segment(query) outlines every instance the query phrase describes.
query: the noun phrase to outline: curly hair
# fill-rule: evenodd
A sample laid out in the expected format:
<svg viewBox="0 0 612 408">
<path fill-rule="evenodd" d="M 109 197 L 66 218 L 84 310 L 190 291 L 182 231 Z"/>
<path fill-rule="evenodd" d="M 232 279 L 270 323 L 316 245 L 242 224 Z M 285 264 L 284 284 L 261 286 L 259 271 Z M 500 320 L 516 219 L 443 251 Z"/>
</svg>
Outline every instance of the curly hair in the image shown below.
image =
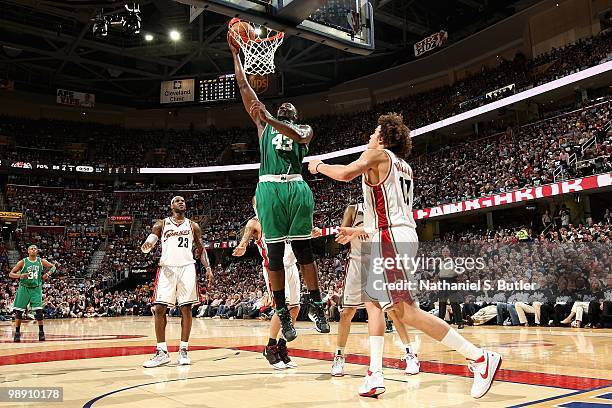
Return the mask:
<svg viewBox="0 0 612 408">
<path fill-rule="evenodd" d="M 379 116 L 378 123 L 381 127 L 380 136 L 385 147 L 392 151 L 394 153 L 400 158 L 405 159 L 410 156 L 412 149 L 412 141 L 410 137 L 410 130 L 403 122 L 403 115 L 392 112 Z"/>
</svg>

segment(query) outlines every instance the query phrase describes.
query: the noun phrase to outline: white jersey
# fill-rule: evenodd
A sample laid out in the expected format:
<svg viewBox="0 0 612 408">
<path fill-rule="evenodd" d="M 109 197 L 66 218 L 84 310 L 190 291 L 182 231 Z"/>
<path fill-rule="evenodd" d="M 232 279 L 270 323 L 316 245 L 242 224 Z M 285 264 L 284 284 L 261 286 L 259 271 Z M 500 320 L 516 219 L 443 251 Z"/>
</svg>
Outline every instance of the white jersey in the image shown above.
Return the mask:
<svg viewBox="0 0 612 408">
<path fill-rule="evenodd" d="M 355 238 L 350 241 L 349 262 L 353 261 L 358 262 L 363 262 L 362 255 L 362 242 L 360 238 Z M 362 203 L 358 203 L 356 206 L 355 216 L 351 227 L 362 227 L 364 223 L 364 206 Z"/>
<path fill-rule="evenodd" d="M 193 242 L 194 236 L 190 220 L 186 218 L 181 224 L 175 224 L 171 218 L 166 218 L 163 222 L 161 241 L 162 252 L 160 260 L 160 265 L 165 266 L 182 266 L 196 263 L 193 254 Z"/>
<path fill-rule="evenodd" d="M 283 261 L 285 273 L 285 296 L 287 304 L 290 308 L 300 305 L 301 282 L 296 258 L 292 250 L 292 246 L 289 242 L 285 241 L 285 247 Z M 268 255 L 268 249 L 264 238 L 262 236 L 255 241 L 256 244 L 262 257 L 263 274 L 269 294 L 272 294 L 272 289 L 269 278 L 269 273 L 268 264 L 269 260 Z"/>
<path fill-rule="evenodd" d="M 413 175 L 411 167 L 404 161 L 388 150 L 383 150 L 391 159 L 389 174 L 377 185 L 370 185 L 366 180 L 366 176 L 362 176 L 362 186 L 364 194 L 365 206 L 364 227 L 366 232 L 373 233 L 379 230 L 397 226 L 403 226 L 411 228 L 417 228 L 412 214 L 413 192 Z"/>
<path fill-rule="evenodd" d="M 370 264 L 370 250 L 371 252 L 370 242 L 371 236 L 364 242 L 359 238 L 355 238 L 350 241 L 350 248 L 347 261 L 344 280 L 342 284 L 343 292 L 342 303 L 343 307 L 350 307 L 363 308 L 365 297 L 365 285 L 367 281 L 367 274 Z M 362 227 L 364 220 L 364 205 L 360 203 L 355 206 L 355 217 L 350 227 Z"/>
</svg>

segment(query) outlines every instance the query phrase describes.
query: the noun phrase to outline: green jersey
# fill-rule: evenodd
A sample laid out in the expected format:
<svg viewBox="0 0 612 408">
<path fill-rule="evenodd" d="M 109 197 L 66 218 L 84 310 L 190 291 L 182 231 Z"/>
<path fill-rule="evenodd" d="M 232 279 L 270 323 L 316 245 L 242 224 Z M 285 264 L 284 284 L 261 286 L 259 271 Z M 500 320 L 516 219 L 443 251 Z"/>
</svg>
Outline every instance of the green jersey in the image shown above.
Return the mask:
<svg viewBox="0 0 612 408">
<path fill-rule="evenodd" d="M 270 125 L 266 125 L 259 142 L 260 148 L 261 162 L 259 171 L 259 175 L 278 175 L 301 174 L 301 168 L 303 160 L 308 152 L 308 145 L 297 143 L 280 133 Z"/>
<path fill-rule="evenodd" d="M 21 273 L 27 273 L 28 277 L 20 279 L 20 285 L 31 288 L 39 287 L 42 283 L 43 267 L 42 263 L 41 258 L 37 257 L 35 261 L 32 261 L 27 257 L 23 259 L 24 265 L 20 272 Z"/>
</svg>

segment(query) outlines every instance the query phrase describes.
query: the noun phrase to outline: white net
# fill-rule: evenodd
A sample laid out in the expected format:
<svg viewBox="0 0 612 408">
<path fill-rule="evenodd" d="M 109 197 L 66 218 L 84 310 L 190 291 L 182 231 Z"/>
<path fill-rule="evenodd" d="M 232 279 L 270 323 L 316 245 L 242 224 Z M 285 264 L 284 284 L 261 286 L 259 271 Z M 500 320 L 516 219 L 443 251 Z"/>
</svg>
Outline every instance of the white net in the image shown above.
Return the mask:
<svg viewBox="0 0 612 408">
<path fill-rule="evenodd" d="M 254 33 L 253 37 L 240 35 L 239 30 L 233 30 L 231 26 L 243 20 L 232 19 L 229 24 L 229 31 L 233 39 L 240 47 L 245 57 L 244 68 L 246 74 L 261 75 L 266 75 L 275 72 L 274 57 L 277 48 L 282 44 L 284 37 L 284 33 L 272 30 L 264 26 L 258 25 L 243 21 L 253 27 Z"/>
</svg>

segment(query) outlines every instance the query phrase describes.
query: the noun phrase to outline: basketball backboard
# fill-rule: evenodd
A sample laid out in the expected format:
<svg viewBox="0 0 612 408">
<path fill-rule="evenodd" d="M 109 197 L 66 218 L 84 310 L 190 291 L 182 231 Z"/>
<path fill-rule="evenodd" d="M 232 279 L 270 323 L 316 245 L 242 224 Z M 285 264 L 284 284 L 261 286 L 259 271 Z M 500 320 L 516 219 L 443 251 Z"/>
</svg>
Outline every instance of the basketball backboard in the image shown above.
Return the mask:
<svg viewBox="0 0 612 408">
<path fill-rule="evenodd" d="M 175 0 L 181 3 L 187 4 L 222 14 L 265 25 L 275 30 L 281 31 L 291 36 L 299 36 L 306 39 L 357 54 L 367 55 L 374 50 L 374 29 L 373 8 L 368 0 Z"/>
</svg>

